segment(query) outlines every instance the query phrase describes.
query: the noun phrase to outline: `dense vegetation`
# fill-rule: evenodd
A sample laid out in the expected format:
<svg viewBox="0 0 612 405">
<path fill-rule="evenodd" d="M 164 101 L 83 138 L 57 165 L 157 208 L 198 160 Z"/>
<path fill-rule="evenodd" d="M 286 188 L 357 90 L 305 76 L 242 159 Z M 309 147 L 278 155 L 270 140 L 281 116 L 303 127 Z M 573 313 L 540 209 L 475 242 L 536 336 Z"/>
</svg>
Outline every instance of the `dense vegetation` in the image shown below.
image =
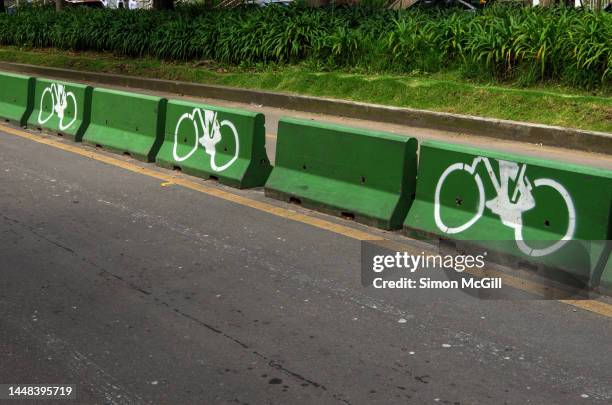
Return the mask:
<svg viewBox="0 0 612 405">
<path fill-rule="evenodd" d="M 612 14 L 561 8 L 521 8 L 493 7 L 477 13 L 456 10 L 434 11 L 413 10 L 399 11 L 351 7 L 321 9 L 272 7 L 228 10 L 209 10 L 193 7 L 184 7 L 172 12 L 72 9 L 57 13 L 49 8 L 24 9 L 15 15 L 0 15 L 0 44 L 28 47 L 51 47 L 73 50 L 111 51 L 119 55 L 134 56 L 149 55 L 168 60 L 197 60 L 204 59 L 245 66 L 274 63 L 308 63 L 319 69 L 356 69 L 372 72 L 403 72 L 459 69 L 466 75 L 512 81 L 525 84 L 551 80 L 588 88 L 609 86 L 612 81 Z"/>
</svg>

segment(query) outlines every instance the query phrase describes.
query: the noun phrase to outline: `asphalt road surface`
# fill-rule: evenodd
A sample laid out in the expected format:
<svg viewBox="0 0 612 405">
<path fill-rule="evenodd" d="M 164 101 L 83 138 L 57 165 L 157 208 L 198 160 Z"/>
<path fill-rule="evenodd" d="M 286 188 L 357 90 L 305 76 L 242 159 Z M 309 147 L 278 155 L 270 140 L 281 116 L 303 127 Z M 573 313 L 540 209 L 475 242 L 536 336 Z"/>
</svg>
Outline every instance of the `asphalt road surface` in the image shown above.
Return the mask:
<svg viewBox="0 0 612 405">
<path fill-rule="evenodd" d="M 190 177 L 192 182 L 243 198 L 242 204 L 138 172 L 140 167 L 182 179 L 186 176 L 76 144 L 79 149 L 125 162 L 125 168 L 0 131 L 0 383 L 76 384 L 78 404 L 235 404 L 557 404 L 610 403 L 612 399 L 612 321 L 606 316 L 555 300 L 481 300 L 468 295 L 390 294 L 363 288 L 360 283 L 360 241 L 355 237 L 291 218 L 291 211 L 362 232 L 400 237 L 263 198 L 261 190 L 241 192 Z M 264 201 L 284 215 L 255 208 Z M 35 134 L 42 139 L 59 139 Z"/>
</svg>

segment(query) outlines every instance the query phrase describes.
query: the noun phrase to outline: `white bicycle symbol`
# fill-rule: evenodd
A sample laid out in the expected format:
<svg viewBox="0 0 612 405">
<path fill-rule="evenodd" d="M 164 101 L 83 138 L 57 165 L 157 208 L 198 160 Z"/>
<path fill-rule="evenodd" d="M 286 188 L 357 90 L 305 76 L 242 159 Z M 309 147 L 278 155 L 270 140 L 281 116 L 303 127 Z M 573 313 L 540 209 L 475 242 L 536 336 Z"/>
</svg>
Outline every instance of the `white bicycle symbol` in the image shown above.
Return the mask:
<svg viewBox="0 0 612 405">
<path fill-rule="evenodd" d="M 499 165 L 500 179 L 498 180 L 488 158 L 478 157 L 473 160 L 472 164 L 456 163 L 448 167 L 442 174 L 436 186 L 435 195 L 434 217 L 436 224 L 441 231 L 450 234 L 456 234 L 464 231 L 469 228 L 483 216 L 485 206 L 494 213 L 499 215 L 503 224 L 514 229 L 514 235 L 518 248 L 526 255 L 536 257 L 545 256 L 557 250 L 573 238 L 576 224 L 575 208 L 571 197 L 566 189 L 560 184 L 552 179 L 544 178 L 535 179 L 533 185 L 525 175 L 527 165 L 498 159 Z M 568 226 L 564 235 L 561 239 L 550 246 L 540 249 L 531 248 L 524 242 L 523 234 L 522 213 L 535 207 L 536 203 L 532 193 L 533 187 L 551 187 L 563 198 L 568 211 Z M 440 198 L 441 190 L 447 177 L 452 173 L 457 171 L 465 171 L 472 175 L 475 181 L 479 192 L 478 209 L 474 216 L 462 225 L 454 227 L 450 227 L 444 224 L 440 212 Z M 475 172 L 480 161 L 484 163 L 497 196 L 485 203 L 485 192 L 480 175 Z M 509 195 L 509 180 L 516 180 L 516 187 L 511 199 Z"/>
<path fill-rule="evenodd" d="M 173 152 L 174 159 L 178 162 L 184 161 L 193 155 L 196 151 L 199 143 L 204 148 L 206 153 L 210 155 L 210 163 L 213 170 L 217 172 L 223 171 L 232 165 L 238 157 L 239 153 L 239 140 L 237 131 L 233 123 L 227 120 L 219 122 L 215 111 L 205 110 L 198 108 L 194 108 L 193 112 L 183 114 L 179 119 L 175 128 Z M 233 157 L 226 163 L 220 166 L 216 164 L 215 158 L 216 156 L 216 145 L 222 140 L 221 129 L 224 125 L 232 131 L 235 141 L 235 151 Z M 183 156 L 179 156 L 177 148 L 178 144 L 180 126 L 184 119 L 192 122 L 195 132 L 194 145 L 190 152 Z M 200 127 L 203 133 L 200 136 Z"/>
<path fill-rule="evenodd" d="M 60 84 L 52 83 L 49 87 L 45 88 L 41 97 L 38 121 L 40 125 L 44 124 L 52 118 L 54 114 L 57 114 L 59 121 L 59 130 L 65 130 L 74 124 L 77 118 L 77 104 L 75 95 L 71 92 L 67 92 L 64 85 Z M 43 107 L 45 98 L 48 94 L 51 98 L 51 104 L 52 108 L 47 117 L 43 120 Z M 69 107 L 69 100 L 75 116 L 65 125 L 64 121 L 66 117 L 65 112 Z"/>
</svg>

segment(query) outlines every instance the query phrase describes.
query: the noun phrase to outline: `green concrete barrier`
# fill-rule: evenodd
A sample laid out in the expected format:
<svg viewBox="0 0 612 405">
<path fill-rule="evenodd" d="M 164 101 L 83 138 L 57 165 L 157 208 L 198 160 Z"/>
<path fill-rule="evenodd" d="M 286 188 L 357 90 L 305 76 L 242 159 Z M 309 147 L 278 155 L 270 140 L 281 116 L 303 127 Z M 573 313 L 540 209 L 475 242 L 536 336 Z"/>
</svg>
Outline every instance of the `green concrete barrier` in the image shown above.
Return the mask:
<svg viewBox="0 0 612 405">
<path fill-rule="evenodd" d="M 162 143 L 167 100 L 163 98 L 133 93 L 105 89 L 95 88 L 92 95 L 91 120 L 82 139 L 84 143 L 102 147 L 114 152 L 128 154 L 140 160 L 153 162 Z"/>
<path fill-rule="evenodd" d="M 600 284 L 602 288 L 602 292 L 603 291 L 611 295 L 612 295 L 612 259 L 611 255 L 612 249 L 612 241 L 608 241 L 608 248 L 607 252 L 608 256 L 600 280 Z"/>
<path fill-rule="evenodd" d="M 265 194 L 270 197 L 301 204 L 315 209 L 349 218 L 385 229 L 399 228 L 410 206 L 415 189 L 417 140 L 413 138 L 304 120 L 282 118 L 279 123 L 277 138 L 275 165 L 265 187 Z"/>
<path fill-rule="evenodd" d="M 599 259 L 598 268 L 595 272 L 594 278 L 596 282 L 592 283 L 601 287 L 601 291 L 607 293 L 608 295 L 612 295 L 612 235 L 607 242 L 604 250 L 602 254 Z"/>
<path fill-rule="evenodd" d="M 32 77 L 0 72 L 0 118 L 9 121 L 15 122 L 22 126 L 26 126 L 27 119 L 31 113 L 33 105 L 33 101 L 34 85 L 35 79 Z"/>
<path fill-rule="evenodd" d="M 528 262 L 567 270 L 576 276 L 589 280 L 605 252 L 605 241 L 611 237 L 612 171 L 478 149 L 469 147 L 430 141 L 421 144 L 416 198 L 404 223 L 404 228 L 409 235 L 424 238 L 437 238 L 470 241 L 523 259 Z"/>
<path fill-rule="evenodd" d="M 89 86 L 46 79 L 36 79 L 34 95 L 34 108 L 28 122 L 31 127 L 48 130 L 68 137 L 76 141 L 80 142 L 89 123 L 90 118 L 91 100 L 93 88 Z"/>
<path fill-rule="evenodd" d="M 220 182 L 234 187 L 243 188 L 263 186 L 272 168 L 266 154 L 265 145 L 265 119 L 263 114 L 180 101 L 172 100 L 168 102 L 166 118 L 165 139 L 155 160 L 159 166 L 170 168 L 180 168 L 184 173 L 208 179 L 216 179 Z"/>
</svg>

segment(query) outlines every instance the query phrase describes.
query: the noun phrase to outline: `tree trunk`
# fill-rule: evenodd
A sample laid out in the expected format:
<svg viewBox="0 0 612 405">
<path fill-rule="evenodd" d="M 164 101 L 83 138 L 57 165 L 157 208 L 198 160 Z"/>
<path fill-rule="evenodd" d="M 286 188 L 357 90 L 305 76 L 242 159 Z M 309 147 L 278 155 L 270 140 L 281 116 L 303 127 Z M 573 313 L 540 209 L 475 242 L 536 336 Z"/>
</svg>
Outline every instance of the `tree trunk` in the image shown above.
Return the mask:
<svg viewBox="0 0 612 405">
<path fill-rule="evenodd" d="M 0 0 L 0 13 L 4 12 L 5 10 L 4 0 Z"/>
<path fill-rule="evenodd" d="M 158 10 L 170 10 L 174 9 L 174 0 L 153 0 L 153 9 Z"/>
<path fill-rule="evenodd" d="M 313 7 L 317 7 L 326 6 L 330 4 L 330 0 L 307 0 L 307 2 L 308 6 Z"/>
<path fill-rule="evenodd" d="M 64 0 L 55 0 L 56 11 L 61 11 L 64 7 Z"/>
</svg>

